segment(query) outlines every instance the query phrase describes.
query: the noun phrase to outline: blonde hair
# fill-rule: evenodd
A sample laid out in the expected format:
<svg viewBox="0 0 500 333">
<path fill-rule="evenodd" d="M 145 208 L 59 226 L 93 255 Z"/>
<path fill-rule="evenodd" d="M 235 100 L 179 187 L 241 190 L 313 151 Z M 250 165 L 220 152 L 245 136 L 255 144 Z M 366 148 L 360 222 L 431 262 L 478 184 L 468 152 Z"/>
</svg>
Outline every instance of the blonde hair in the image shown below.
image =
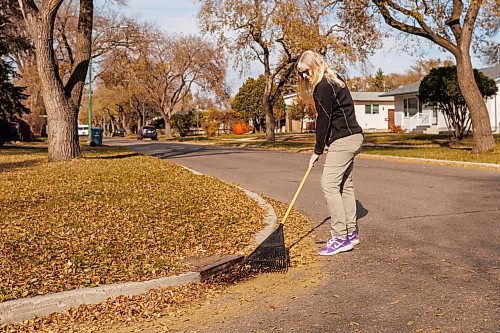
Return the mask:
<svg viewBox="0 0 500 333">
<path fill-rule="evenodd" d="M 298 75 L 298 92 L 300 97 L 303 101 L 307 101 L 312 97 L 312 93 L 317 84 L 325 77 L 329 83 L 342 87 L 345 87 L 345 83 L 339 78 L 337 73 L 329 67 L 321 55 L 312 51 L 308 50 L 303 52 L 297 63 L 296 70 L 300 71 L 306 68 L 310 71 L 310 80 L 305 79 L 300 75 Z"/>
</svg>

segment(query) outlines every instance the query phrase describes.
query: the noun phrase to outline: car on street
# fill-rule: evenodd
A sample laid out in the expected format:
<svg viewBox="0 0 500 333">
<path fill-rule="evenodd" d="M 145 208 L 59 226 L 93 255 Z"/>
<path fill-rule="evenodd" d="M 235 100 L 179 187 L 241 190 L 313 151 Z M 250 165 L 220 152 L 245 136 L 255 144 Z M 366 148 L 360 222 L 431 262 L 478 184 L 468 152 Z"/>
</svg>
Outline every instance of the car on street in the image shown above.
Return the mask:
<svg viewBox="0 0 500 333">
<path fill-rule="evenodd" d="M 13 122 L 2 119 L 0 119 L 0 146 L 2 146 L 5 142 L 10 141 L 20 141 L 20 138 L 19 125 L 17 122 Z"/>
<path fill-rule="evenodd" d="M 122 128 L 118 128 L 114 130 L 112 134 L 112 137 L 118 136 L 125 137 L 125 130 Z"/>
<path fill-rule="evenodd" d="M 158 139 L 158 135 L 156 130 L 154 126 L 148 125 L 140 128 L 139 132 L 138 130 L 137 138 L 138 140 L 142 140 L 144 138 L 149 138 L 153 140 L 157 140 Z"/>
</svg>

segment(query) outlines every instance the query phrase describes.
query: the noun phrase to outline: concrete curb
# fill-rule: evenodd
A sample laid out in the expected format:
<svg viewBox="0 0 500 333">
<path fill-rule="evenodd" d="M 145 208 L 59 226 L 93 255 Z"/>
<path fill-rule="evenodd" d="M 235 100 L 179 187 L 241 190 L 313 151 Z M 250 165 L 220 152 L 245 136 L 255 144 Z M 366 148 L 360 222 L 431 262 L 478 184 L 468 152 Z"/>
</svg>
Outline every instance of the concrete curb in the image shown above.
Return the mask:
<svg viewBox="0 0 500 333">
<path fill-rule="evenodd" d="M 386 159 L 391 160 L 396 160 L 414 162 L 423 162 L 439 164 L 461 166 L 480 167 L 496 169 L 500 171 L 500 164 L 470 162 L 458 161 L 443 160 L 435 159 L 417 158 L 413 157 L 404 157 L 388 155 L 382 155 L 366 154 L 362 153 L 357 156 L 369 159 L 378 159 L 382 160 Z"/>
<path fill-rule="evenodd" d="M 83 304 L 97 304 L 109 298 L 114 298 L 121 295 L 132 296 L 145 293 L 152 289 L 173 286 L 179 286 L 192 283 L 197 283 L 208 280 L 231 269 L 236 265 L 243 261 L 244 257 L 242 254 L 226 256 L 215 262 L 207 265 L 195 272 L 186 272 L 176 276 L 166 277 L 140 282 L 130 282 L 98 286 L 94 288 L 84 288 L 4 302 L 0 303 L 0 325 L 27 320 L 76 307 Z M 246 248 L 244 252 L 257 246 L 276 228 L 277 218 L 273 207 L 257 194 L 237 186 L 241 190 L 249 197 L 258 203 L 260 207 L 268 211 L 264 220 L 267 226 L 255 236 L 255 242 Z M 196 175 L 204 175 L 196 171 L 183 167 Z"/>
<path fill-rule="evenodd" d="M 177 276 L 161 278 L 142 282 L 131 282 L 116 284 L 105 285 L 93 288 L 84 288 L 50 294 L 15 300 L 0 303 L 0 324 L 4 324 L 12 322 L 17 322 L 31 319 L 37 316 L 46 316 L 52 313 L 61 311 L 84 304 L 97 304 L 109 298 L 113 298 L 122 295 L 131 296 L 144 293 L 151 289 L 170 286 L 179 286 L 184 284 L 201 282 L 200 272 L 188 272 Z"/>
</svg>

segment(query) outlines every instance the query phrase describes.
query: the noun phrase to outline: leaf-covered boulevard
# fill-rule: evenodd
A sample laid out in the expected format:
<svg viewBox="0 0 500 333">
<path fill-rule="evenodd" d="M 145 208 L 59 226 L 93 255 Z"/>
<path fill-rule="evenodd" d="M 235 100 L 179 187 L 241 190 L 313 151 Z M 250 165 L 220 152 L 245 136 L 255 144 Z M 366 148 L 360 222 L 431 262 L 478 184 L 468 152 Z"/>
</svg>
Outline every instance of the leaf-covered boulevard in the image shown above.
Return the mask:
<svg viewBox="0 0 500 333">
<path fill-rule="evenodd" d="M 121 150 L 88 151 L 86 157 L 64 163 L 47 163 L 47 150 L 11 149 L 2 151 L 0 158 L 0 248 L 0 301 L 96 285 L 128 281 L 140 281 L 175 274 L 188 269 L 185 263 L 186 258 L 239 253 L 253 241 L 255 233 L 262 228 L 263 212 L 256 203 L 236 188 L 206 176 L 196 176 L 188 171 L 164 161 Z"/>
</svg>

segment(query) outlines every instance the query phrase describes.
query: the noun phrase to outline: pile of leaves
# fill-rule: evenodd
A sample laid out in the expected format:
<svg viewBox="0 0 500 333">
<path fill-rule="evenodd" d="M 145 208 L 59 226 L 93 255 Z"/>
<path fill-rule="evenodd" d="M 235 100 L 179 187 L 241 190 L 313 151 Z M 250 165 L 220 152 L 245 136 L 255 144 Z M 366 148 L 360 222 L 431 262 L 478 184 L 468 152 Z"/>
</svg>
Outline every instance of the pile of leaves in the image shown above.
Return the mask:
<svg viewBox="0 0 500 333">
<path fill-rule="evenodd" d="M 184 263 L 187 258 L 237 253 L 253 242 L 255 233 L 261 230 L 264 213 L 258 205 L 237 188 L 206 176 L 198 176 L 180 167 L 162 160 L 116 149 L 99 149 L 85 152 L 85 157 L 66 162 L 48 163 L 46 149 L 3 149 L 0 159 L 0 263 L 0 302 L 8 300 L 85 287 L 129 281 L 140 281 L 177 274 L 188 269 Z"/>
<path fill-rule="evenodd" d="M 154 326 L 154 321 L 164 317 L 179 317 L 184 309 L 198 307 L 205 302 L 215 299 L 227 291 L 228 286 L 242 282 L 252 277 L 237 271 L 204 283 L 193 284 L 177 287 L 169 287 L 152 290 L 145 294 L 131 297 L 123 296 L 113 299 L 109 299 L 97 305 L 84 305 L 59 313 L 54 313 L 47 317 L 28 320 L 24 322 L 0 326 L 0 331 L 11 332 L 50 332 L 59 331 L 82 332 L 91 332 L 105 330 L 112 332 L 125 325 L 131 327 L 135 325 L 144 326 L 140 323 L 149 322 Z M 316 245 L 310 231 L 313 226 L 308 218 L 296 210 L 292 210 L 285 227 L 285 235 L 287 246 L 291 246 L 290 252 L 292 268 L 303 267 L 310 265 L 317 259 L 316 252 Z M 265 198 L 273 207 L 278 217 L 282 217 L 287 209 L 286 205 L 269 198 Z"/>
</svg>

